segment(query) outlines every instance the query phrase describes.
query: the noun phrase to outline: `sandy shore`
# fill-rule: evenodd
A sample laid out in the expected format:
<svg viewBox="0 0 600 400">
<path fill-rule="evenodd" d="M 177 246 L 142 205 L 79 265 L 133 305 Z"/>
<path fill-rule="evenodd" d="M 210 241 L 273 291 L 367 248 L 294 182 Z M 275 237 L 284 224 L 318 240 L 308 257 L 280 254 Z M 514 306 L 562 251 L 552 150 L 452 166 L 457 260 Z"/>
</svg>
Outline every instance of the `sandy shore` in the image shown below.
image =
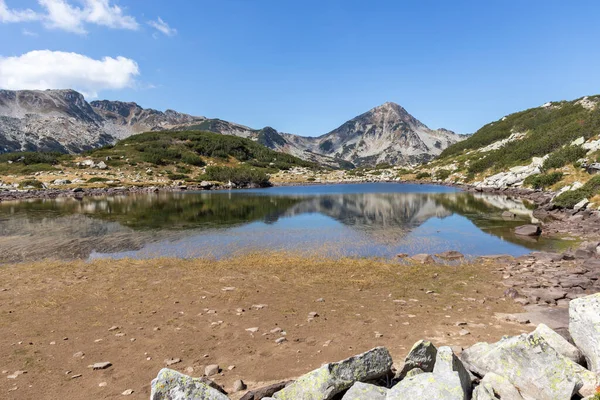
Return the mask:
<svg viewBox="0 0 600 400">
<path fill-rule="evenodd" d="M 203 375 L 205 365 L 218 363 L 223 370 L 214 380 L 229 390 L 236 379 L 243 379 L 251 387 L 300 375 L 326 362 L 341 359 L 379 345 L 387 346 L 399 361 L 416 340 L 427 337 L 440 345 L 465 346 L 481 341 L 496 341 L 503 335 L 530 331 L 531 327 L 495 319 L 494 313 L 518 312 L 522 307 L 503 297 L 503 286 L 494 261 L 478 262 L 458 266 L 428 265 L 410 266 L 394 261 L 359 259 L 330 260 L 278 253 L 242 255 L 218 261 L 169 259 L 80 262 L 49 261 L 32 264 L 8 265 L 0 268 L 0 394 L 7 399 L 93 399 L 113 398 L 129 388 L 135 391 L 131 398 L 148 399 L 151 380 L 169 359 L 182 359 L 170 367 L 195 376 Z M 104 360 L 113 363 L 109 369 L 94 371 L 87 366 Z M 13 380 L 5 377 L 18 370 L 28 371 Z M 319 315 L 309 321 L 310 312 L 315 312 Z M 274 341 L 281 337 L 287 338 L 283 344 Z"/>
</svg>

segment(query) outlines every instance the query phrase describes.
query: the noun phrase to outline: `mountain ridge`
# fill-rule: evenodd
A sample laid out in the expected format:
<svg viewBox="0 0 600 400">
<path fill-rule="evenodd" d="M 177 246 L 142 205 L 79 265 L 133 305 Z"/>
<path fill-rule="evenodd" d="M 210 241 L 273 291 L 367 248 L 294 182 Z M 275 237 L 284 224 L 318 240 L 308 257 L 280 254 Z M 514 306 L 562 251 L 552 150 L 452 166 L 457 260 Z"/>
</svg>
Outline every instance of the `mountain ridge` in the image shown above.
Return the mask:
<svg viewBox="0 0 600 400">
<path fill-rule="evenodd" d="M 281 132 L 269 126 L 259 129 L 223 120 L 190 115 L 171 110 L 161 111 L 142 107 L 134 102 L 98 100 L 88 103 L 80 93 L 70 89 L 58 90 L 26 90 L 20 91 L 0 90 L 0 152 L 23 151 L 57 151 L 75 153 L 111 144 L 134 134 L 149 131 L 163 131 L 202 130 L 248 138 L 274 150 L 290 154 L 314 162 L 335 167 L 354 165 L 374 165 L 379 163 L 414 164 L 428 161 L 437 156 L 448 146 L 461 140 L 461 136 L 445 129 L 431 130 L 396 103 L 386 102 L 344 123 L 330 132 L 314 137 L 307 137 Z"/>
</svg>

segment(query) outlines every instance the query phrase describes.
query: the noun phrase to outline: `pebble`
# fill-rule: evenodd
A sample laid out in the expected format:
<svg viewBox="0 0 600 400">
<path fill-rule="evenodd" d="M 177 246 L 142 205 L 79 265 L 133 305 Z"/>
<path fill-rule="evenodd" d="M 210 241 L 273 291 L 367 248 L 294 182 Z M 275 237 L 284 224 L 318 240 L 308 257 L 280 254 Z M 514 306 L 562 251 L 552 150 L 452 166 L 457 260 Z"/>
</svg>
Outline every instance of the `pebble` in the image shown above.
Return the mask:
<svg viewBox="0 0 600 400">
<path fill-rule="evenodd" d="M 169 359 L 165 359 L 164 362 L 166 366 L 170 366 L 181 362 L 182 360 L 179 358 L 173 358 Z"/>
<path fill-rule="evenodd" d="M 128 389 L 121 393 L 124 396 L 128 396 L 134 393 L 135 392 L 131 389 Z"/>
<path fill-rule="evenodd" d="M 315 301 L 318 302 L 324 302 L 326 301 L 322 298 L 319 298 Z"/>
<path fill-rule="evenodd" d="M 233 385 L 233 392 L 237 392 L 245 390 L 247 387 L 247 385 L 241 380 L 236 380 Z"/>
<path fill-rule="evenodd" d="M 253 327 L 245 329 L 247 331 L 251 333 L 255 333 L 260 329 L 257 327 Z"/>
<path fill-rule="evenodd" d="M 462 329 L 459 333 L 460 336 L 463 336 L 470 335 L 470 331 L 466 330 L 467 329 Z"/>
<path fill-rule="evenodd" d="M 19 376 L 27 373 L 28 372 L 23 370 L 20 370 L 16 371 L 12 374 L 7 376 L 8 379 L 15 379 Z"/>
<path fill-rule="evenodd" d="M 186 367 L 185 370 L 186 374 L 190 374 L 194 373 L 194 368 L 190 366 Z"/>
<path fill-rule="evenodd" d="M 277 327 L 275 328 L 271 330 L 270 329 L 270 333 L 278 333 L 282 332 L 282 329 L 279 327 Z"/>
<path fill-rule="evenodd" d="M 97 385 L 100 387 L 105 387 L 107 386 L 107 382 L 102 382 Z"/>
<path fill-rule="evenodd" d="M 228 291 L 233 291 L 237 288 L 233 287 L 225 287 L 220 290 L 227 292 Z"/>
<path fill-rule="evenodd" d="M 112 363 L 108 362 L 99 362 L 92 365 L 92 367 L 93 370 L 99 370 L 106 369 L 112 366 Z"/>
<path fill-rule="evenodd" d="M 234 368 L 235 370 L 235 365 L 231 365 L 226 368 L 230 371 L 232 371 Z"/>
<path fill-rule="evenodd" d="M 208 376 L 212 376 L 218 374 L 220 371 L 219 365 L 215 364 L 213 364 L 205 367 L 205 375 Z"/>
<path fill-rule="evenodd" d="M 72 379 L 76 379 L 82 377 L 82 374 L 75 374 L 77 375 L 73 375 L 69 378 Z"/>
<path fill-rule="evenodd" d="M 375 332 L 375 338 L 382 338 L 384 335 L 383 334 L 379 332 Z"/>
<path fill-rule="evenodd" d="M 127 335 L 124 333 L 118 333 L 114 335 L 117 337 L 123 337 Z"/>
<path fill-rule="evenodd" d="M 255 304 L 250 307 L 257 310 L 265 309 L 264 308 L 268 306 L 265 304 Z"/>
<path fill-rule="evenodd" d="M 288 340 L 284 337 L 281 337 L 275 340 L 276 345 L 277 344 L 281 344 L 287 341 Z"/>
<path fill-rule="evenodd" d="M 314 312 L 310 312 L 308 315 L 309 318 L 314 318 L 319 317 L 319 314 L 318 313 L 313 311 Z"/>
<path fill-rule="evenodd" d="M 83 358 L 85 354 L 83 353 L 85 352 L 80 351 L 78 352 L 77 352 L 73 354 L 73 358 Z"/>
<path fill-rule="evenodd" d="M 108 331 L 114 331 L 119 329 L 119 326 L 113 326 L 109 328 Z"/>
</svg>

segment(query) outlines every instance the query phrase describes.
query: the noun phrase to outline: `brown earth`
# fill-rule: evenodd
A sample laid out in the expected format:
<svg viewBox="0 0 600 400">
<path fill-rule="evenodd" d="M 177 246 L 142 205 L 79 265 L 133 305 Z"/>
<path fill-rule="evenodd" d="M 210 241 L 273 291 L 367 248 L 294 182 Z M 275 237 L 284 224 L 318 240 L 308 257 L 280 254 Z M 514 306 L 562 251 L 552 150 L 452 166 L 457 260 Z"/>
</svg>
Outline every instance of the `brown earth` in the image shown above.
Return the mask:
<svg viewBox="0 0 600 400">
<path fill-rule="evenodd" d="M 213 379 L 229 391 L 236 379 L 243 379 L 251 388 L 303 374 L 329 361 L 336 361 L 380 345 L 387 346 L 397 363 L 401 362 L 413 343 L 422 338 L 432 339 L 436 345 L 469 345 L 479 341 L 496 341 L 504 335 L 528 331 L 532 328 L 494 319 L 494 313 L 520 311 L 520 306 L 503 298 L 503 287 L 493 261 L 481 261 L 457 266 L 439 265 L 405 265 L 395 261 L 368 259 L 330 259 L 302 257 L 294 254 L 273 253 L 241 255 L 219 261 L 202 259 L 188 260 L 170 259 L 75 262 L 48 261 L 24 265 L 0 266 L 0 399 L 98 399 L 121 398 L 124 390 L 133 389 L 132 399 L 149 399 L 151 381 L 165 364 L 166 359 L 179 358 L 183 361 L 170 367 L 184 372 L 192 366 L 194 376 L 203 375 L 205 365 L 219 364 L 224 371 Z M 92 370 L 87 366 L 105 360 L 113 364 L 106 370 Z M 287 342 L 275 344 L 281 333 L 268 333 L 276 327 L 286 331 Z M 7 378 L 17 370 L 28 371 L 14 379 Z M 316 312 L 320 315 L 309 321 L 309 312 Z M 245 330 L 253 327 L 260 328 L 255 334 Z M 76 352 L 83 352 L 85 356 L 73 357 Z M 265 305 L 261 310 L 252 305 Z"/>
</svg>

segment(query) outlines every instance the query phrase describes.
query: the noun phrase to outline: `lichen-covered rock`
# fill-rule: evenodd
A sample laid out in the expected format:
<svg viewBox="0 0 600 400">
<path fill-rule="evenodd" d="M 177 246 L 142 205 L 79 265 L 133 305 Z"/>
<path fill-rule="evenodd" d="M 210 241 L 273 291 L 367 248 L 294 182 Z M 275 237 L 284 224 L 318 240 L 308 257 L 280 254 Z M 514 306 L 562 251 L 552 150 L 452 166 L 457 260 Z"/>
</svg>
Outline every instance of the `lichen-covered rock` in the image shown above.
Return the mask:
<svg viewBox="0 0 600 400">
<path fill-rule="evenodd" d="M 364 383 L 360 382 L 355 382 L 352 386 L 344 395 L 341 400 L 364 400 L 368 399 L 373 400 L 385 400 L 388 390 L 387 388 Z"/>
<path fill-rule="evenodd" d="M 274 394 L 274 398 L 282 400 L 302 399 L 307 400 L 327 400 L 352 386 L 355 382 L 372 380 L 380 377 L 388 373 L 392 365 L 392 358 L 388 350 L 383 347 L 378 347 L 359 355 L 334 363 L 327 364 L 301 377 L 289 386 Z"/>
<path fill-rule="evenodd" d="M 583 355 L 579 349 L 570 343 L 564 338 L 559 334 L 544 324 L 539 324 L 534 332 L 543 337 L 548 343 L 551 346 L 560 354 L 576 363 L 581 364 L 583 361 Z"/>
<path fill-rule="evenodd" d="M 582 352 L 586 359 L 588 368 L 595 373 L 600 373 L 600 293 L 572 300 L 569 305 L 569 331 L 576 345 Z"/>
<path fill-rule="evenodd" d="M 481 384 L 486 385 L 492 389 L 492 393 L 497 396 L 503 400 L 523 400 L 523 398 L 517 389 L 508 379 L 496 374 L 492 372 L 488 372 L 484 377 L 481 382 Z"/>
<path fill-rule="evenodd" d="M 229 400 L 226 395 L 211 387 L 200 378 L 193 378 L 170 369 L 164 368 L 159 373 L 155 379 L 151 382 L 151 400 Z"/>
<path fill-rule="evenodd" d="M 577 365 L 554 350 L 542 336 L 530 334 L 506 338 L 492 345 L 485 343 L 479 343 L 463 351 L 461 356 L 476 373 L 483 376 L 490 372 L 493 372 L 508 379 L 514 386 L 519 388 L 522 396 L 542 400 L 570 399 L 583 385 L 576 369 Z"/>
<path fill-rule="evenodd" d="M 398 377 L 402 380 L 411 369 L 419 368 L 425 372 L 432 372 L 433 370 L 437 354 L 437 348 L 429 341 L 420 340 L 414 344 L 409 353 L 405 359 L 404 365 Z"/>
<path fill-rule="evenodd" d="M 482 383 L 474 389 L 473 393 L 472 400 L 498 400 L 499 398 L 495 396 L 493 389 L 489 383 Z"/>
<path fill-rule="evenodd" d="M 471 397 L 472 389 L 472 385 L 471 376 L 462 363 L 454 353 L 450 347 L 446 346 L 442 346 L 437 351 L 436 359 L 433 371 L 436 375 L 449 373 L 450 374 L 458 373 L 462 388 L 466 399 Z"/>
<path fill-rule="evenodd" d="M 407 372 L 406 377 L 410 377 L 415 376 L 419 374 L 425 373 L 422 369 L 418 368 L 415 368 Z"/>
<path fill-rule="evenodd" d="M 465 396 L 463 391 L 458 373 L 452 372 L 437 375 L 433 373 L 425 373 L 404 379 L 399 383 L 390 389 L 385 400 L 408 400 L 425 399 L 448 400 L 463 400 Z"/>
</svg>

